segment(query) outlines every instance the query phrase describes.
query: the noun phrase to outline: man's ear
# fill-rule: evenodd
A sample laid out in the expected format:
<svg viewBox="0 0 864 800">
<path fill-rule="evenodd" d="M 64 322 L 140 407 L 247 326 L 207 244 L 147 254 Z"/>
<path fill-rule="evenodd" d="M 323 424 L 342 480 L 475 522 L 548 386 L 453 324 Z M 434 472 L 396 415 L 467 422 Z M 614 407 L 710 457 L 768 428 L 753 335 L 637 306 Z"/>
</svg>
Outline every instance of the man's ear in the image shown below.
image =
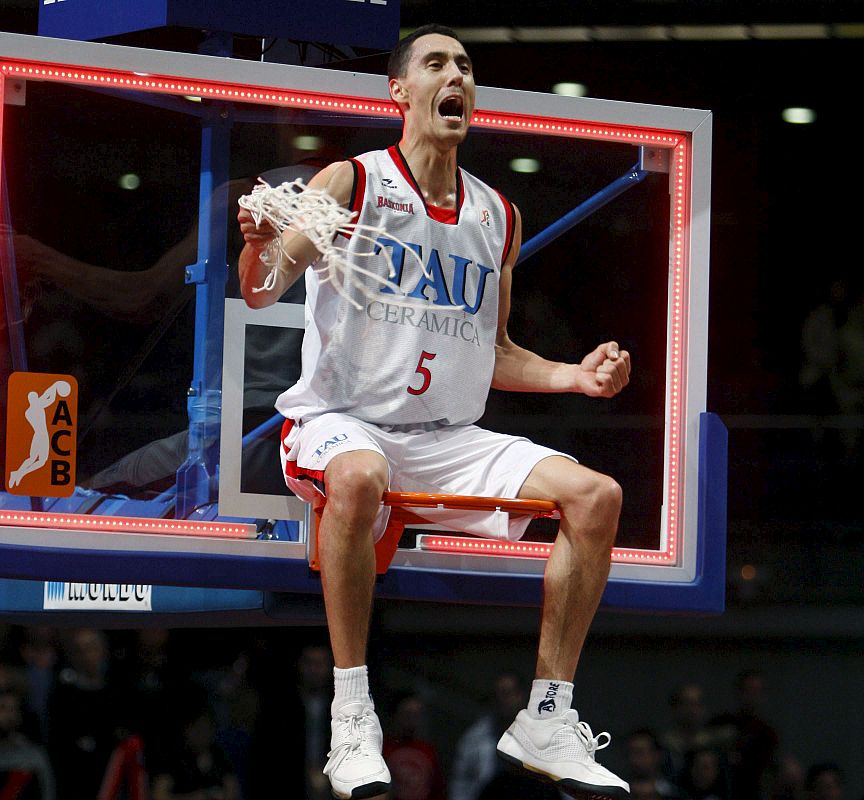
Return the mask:
<svg viewBox="0 0 864 800">
<path fill-rule="evenodd" d="M 398 78 L 393 78 L 389 80 L 389 92 L 392 99 L 395 103 L 399 104 L 407 102 L 407 92 L 405 88 L 401 83 Z"/>
</svg>

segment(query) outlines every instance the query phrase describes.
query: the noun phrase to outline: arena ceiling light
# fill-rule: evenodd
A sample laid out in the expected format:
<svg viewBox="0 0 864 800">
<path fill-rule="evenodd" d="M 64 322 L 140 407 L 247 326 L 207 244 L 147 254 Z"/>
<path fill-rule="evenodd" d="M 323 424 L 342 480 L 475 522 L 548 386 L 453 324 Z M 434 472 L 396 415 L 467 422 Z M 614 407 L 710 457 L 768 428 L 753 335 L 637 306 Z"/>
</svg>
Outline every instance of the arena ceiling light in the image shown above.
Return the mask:
<svg viewBox="0 0 864 800">
<path fill-rule="evenodd" d="M 803 107 L 788 107 L 782 110 L 782 117 L 783 121 L 792 124 L 811 124 L 815 122 L 816 118 L 816 113 L 814 109 Z"/>
<path fill-rule="evenodd" d="M 538 160 L 533 158 L 524 157 L 522 158 L 516 158 L 511 160 L 509 165 L 511 170 L 515 172 L 528 174 L 537 172 L 541 169 L 541 165 Z"/>
<path fill-rule="evenodd" d="M 552 92 L 559 95 L 573 97 L 583 97 L 587 95 L 588 91 L 586 85 L 578 82 L 560 82 L 552 85 Z"/>
</svg>

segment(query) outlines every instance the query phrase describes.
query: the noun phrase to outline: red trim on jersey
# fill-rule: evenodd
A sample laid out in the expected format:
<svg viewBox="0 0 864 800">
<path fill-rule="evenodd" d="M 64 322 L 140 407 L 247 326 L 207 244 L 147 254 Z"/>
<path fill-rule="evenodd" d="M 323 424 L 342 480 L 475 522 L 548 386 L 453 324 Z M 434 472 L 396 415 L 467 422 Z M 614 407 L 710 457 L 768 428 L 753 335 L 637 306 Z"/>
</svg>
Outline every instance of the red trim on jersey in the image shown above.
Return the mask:
<svg viewBox="0 0 864 800">
<path fill-rule="evenodd" d="M 430 204 L 425 207 L 429 216 L 439 222 L 446 224 L 456 224 L 458 221 L 458 217 L 457 210 L 444 208 Z"/>
<path fill-rule="evenodd" d="M 324 470 L 315 470 L 299 467 L 295 461 L 288 461 L 286 458 L 285 467 L 285 475 L 290 478 L 297 480 L 309 480 L 321 494 L 325 494 Z M 290 419 L 286 419 L 282 426 L 281 435 L 282 446 L 284 447 L 284 441 L 294 426 L 294 420 Z"/>
<path fill-rule="evenodd" d="M 456 207 L 452 209 L 447 209 L 437 206 L 427 204 L 418 184 L 411 171 L 409 166 L 397 144 L 392 146 L 387 150 L 396 167 L 418 196 L 430 218 L 445 224 L 458 224 L 460 212 L 464 201 L 464 189 L 461 171 L 457 166 L 456 173 Z"/>
<path fill-rule="evenodd" d="M 361 162 L 354 158 L 348 159 L 354 169 L 354 181 L 349 205 L 349 209 L 359 214 L 362 208 L 365 195 L 366 183 L 366 173 L 365 168 Z"/>
<path fill-rule="evenodd" d="M 364 166 L 357 159 L 351 158 L 347 160 L 351 164 L 353 171 L 353 179 L 352 190 L 348 206 L 349 210 L 356 213 L 351 221 L 356 222 L 359 218 L 363 203 L 365 194 L 366 182 L 366 172 Z M 341 233 L 346 239 L 351 239 L 351 233 Z"/>
<path fill-rule="evenodd" d="M 509 200 L 499 191 L 495 190 L 501 199 L 504 206 L 506 231 L 505 234 L 505 241 L 501 263 L 502 268 L 508 257 L 513 243 L 515 231 L 515 212 L 513 207 Z"/>
</svg>

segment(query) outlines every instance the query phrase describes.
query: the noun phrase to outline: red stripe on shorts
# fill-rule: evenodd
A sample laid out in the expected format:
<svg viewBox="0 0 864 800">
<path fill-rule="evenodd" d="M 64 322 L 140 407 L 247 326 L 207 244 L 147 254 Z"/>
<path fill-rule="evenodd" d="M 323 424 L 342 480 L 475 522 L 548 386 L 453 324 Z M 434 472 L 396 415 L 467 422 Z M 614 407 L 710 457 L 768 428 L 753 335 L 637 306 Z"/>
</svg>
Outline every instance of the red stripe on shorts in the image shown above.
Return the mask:
<svg viewBox="0 0 864 800">
<path fill-rule="evenodd" d="M 297 480 L 306 480 L 311 481 L 316 488 L 324 495 L 325 491 L 324 471 L 309 469 L 298 466 L 296 461 L 285 460 L 285 476 Z M 286 419 L 282 426 L 281 435 L 282 446 L 284 451 L 284 441 L 294 427 L 294 420 L 290 419 Z"/>
</svg>

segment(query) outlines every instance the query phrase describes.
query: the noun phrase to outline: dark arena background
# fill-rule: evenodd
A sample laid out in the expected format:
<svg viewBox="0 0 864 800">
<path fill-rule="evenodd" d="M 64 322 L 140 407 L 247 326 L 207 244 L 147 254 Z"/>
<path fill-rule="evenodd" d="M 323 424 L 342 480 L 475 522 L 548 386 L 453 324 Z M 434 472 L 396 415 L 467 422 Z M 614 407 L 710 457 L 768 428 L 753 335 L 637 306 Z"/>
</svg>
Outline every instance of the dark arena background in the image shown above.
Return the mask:
<svg viewBox="0 0 864 800">
<path fill-rule="evenodd" d="M 91 39 L 129 48 L 322 68 L 334 76 L 325 90 L 338 93 L 341 73 L 386 74 L 386 51 L 402 33 L 432 20 L 455 28 L 471 56 L 479 86 L 711 112 L 707 408 L 728 432 L 724 548 L 704 551 L 722 598 L 719 609 L 651 601 L 605 603 L 593 624 L 575 683 L 579 712 L 614 738 L 602 762 L 626 777 L 646 729 L 668 744 L 681 734 L 684 716 L 720 756 L 718 782 L 638 796 L 733 800 L 864 799 L 864 539 L 864 290 L 857 136 L 864 20 L 861 3 L 811 1 L 555 0 L 521 3 L 402 0 L 394 35 L 372 30 L 361 45 L 326 37 L 329 21 L 263 34 L 155 24 Z M 79 502 L 136 503 L 161 503 L 174 482 L 173 473 L 137 486 L 105 474 L 124 455 L 187 430 L 196 308 L 188 284 L 166 280 L 158 266 L 169 256 L 191 265 L 197 256 L 189 235 L 200 201 L 201 120 L 165 105 L 128 103 L 116 94 L 28 79 L 20 102 L 7 87 L 2 137 L 10 217 L 0 221 L 14 251 L 29 371 L 77 376 Z M 55 615 L 18 599 L 38 574 L 8 560 L 0 580 L 0 687 L 16 688 L 26 702 L 21 730 L 55 758 L 60 800 L 78 800 L 66 777 L 75 757 L 64 738 L 92 735 L 61 730 L 57 701 L 70 670 L 87 671 L 88 652 L 105 688 L 93 694 L 93 730 L 127 726 L 133 710 L 167 740 L 179 741 L 197 709 L 210 709 L 215 740 L 251 800 L 286 781 L 285 798 L 304 797 L 283 754 L 300 745 L 297 684 L 314 657 L 326 658 L 326 633 L 317 594 L 300 607 L 239 622 L 200 587 L 203 615 L 143 624 L 135 615 Z M 630 551 L 662 549 L 667 282 L 670 218 L 668 185 L 651 178 L 602 208 L 516 268 L 510 335 L 526 348 L 565 359 L 610 337 L 633 353 L 633 383 L 621 396 L 599 407 L 581 397 L 491 394 L 483 425 L 528 434 L 614 476 L 624 488 L 625 507 L 618 547 Z M 499 595 L 462 602 L 389 593 L 374 611 L 369 671 L 386 734 L 399 735 L 406 695 L 416 696 L 422 736 L 437 752 L 446 789 L 424 800 L 478 798 L 458 792 L 459 738 L 493 704 L 495 685 L 504 672 L 531 679 L 538 610 L 531 602 L 511 604 Z M 462 152 L 473 173 L 503 188 L 523 213 L 525 242 L 629 169 L 632 154 L 612 144 L 473 131 Z M 261 169 L 344 157 L 397 134 L 391 126 L 322 126 L 299 111 L 264 117 L 235 121 L 226 180 L 238 182 Z M 0 0 L 0 32 L 37 36 L 49 0 Z M 3 391 L 14 362 L 17 331 L 3 324 Z M 243 434 L 268 418 L 245 409 Z M 240 472 L 238 496 L 276 489 L 251 487 Z M 549 533 L 539 521 L 531 538 L 543 543 Z M 264 325 L 264 337 L 287 335 Z M 0 776 L 6 738 L 0 730 Z"/>
</svg>

